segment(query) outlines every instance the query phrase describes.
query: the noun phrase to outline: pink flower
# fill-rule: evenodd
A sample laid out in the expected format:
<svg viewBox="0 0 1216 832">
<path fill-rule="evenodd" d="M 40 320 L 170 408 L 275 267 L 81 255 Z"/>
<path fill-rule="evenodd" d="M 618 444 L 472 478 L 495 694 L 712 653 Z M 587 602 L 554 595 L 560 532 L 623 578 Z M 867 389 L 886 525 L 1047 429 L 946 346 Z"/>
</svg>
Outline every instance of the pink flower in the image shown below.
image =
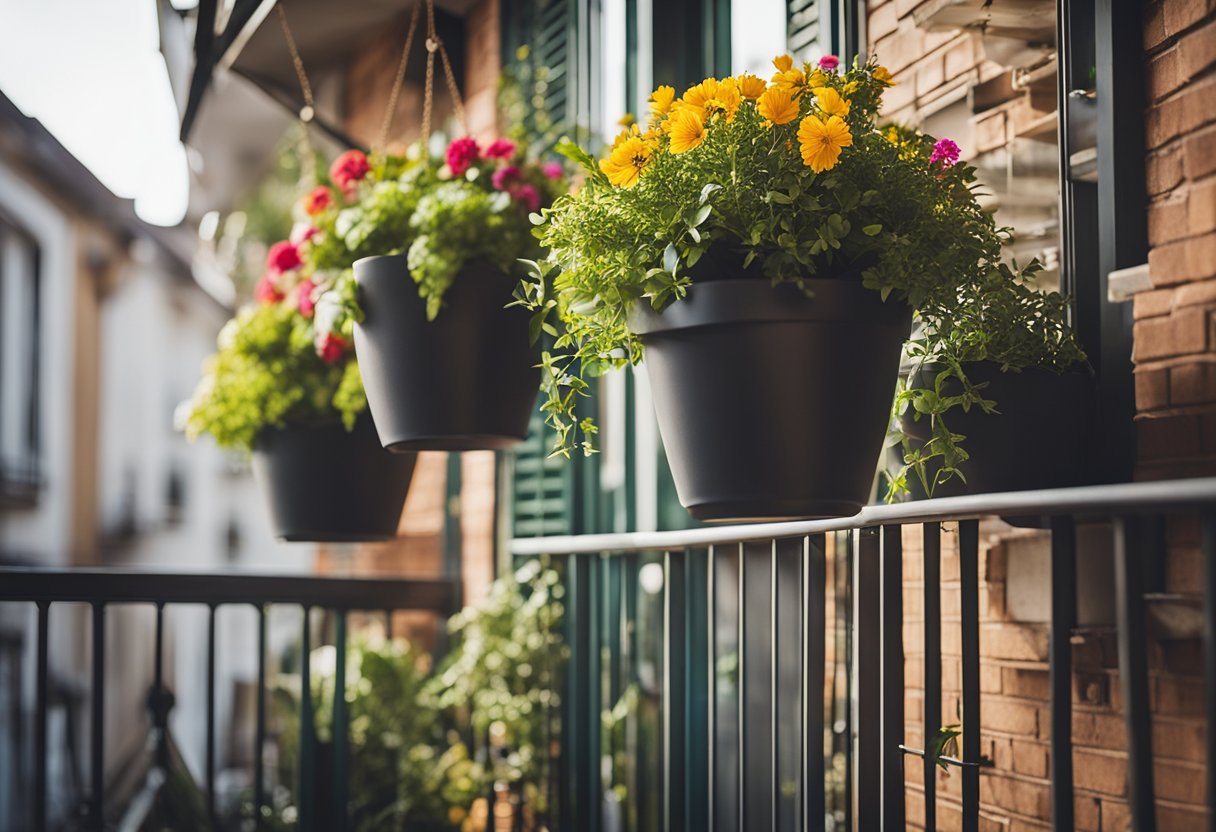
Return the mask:
<svg viewBox="0 0 1216 832">
<path fill-rule="evenodd" d="M 512 196 L 517 200 L 527 205 L 530 211 L 536 212 L 540 206 L 540 196 L 538 191 L 533 185 L 525 183 L 512 191 Z"/>
<path fill-rule="evenodd" d="M 332 332 L 327 332 L 320 340 L 317 347 L 318 355 L 324 363 L 332 365 L 338 362 L 344 355 L 349 345 L 346 339 Z"/>
<path fill-rule="evenodd" d="M 560 180 L 564 175 L 564 170 L 561 164 L 556 162 L 548 162 L 542 165 L 541 169 L 544 176 L 551 180 Z"/>
<path fill-rule="evenodd" d="M 304 210 L 310 216 L 315 216 L 323 212 L 332 205 L 334 201 L 332 193 L 328 187 L 322 186 L 318 186 L 305 196 L 303 203 Z"/>
<path fill-rule="evenodd" d="M 259 282 L 255 288 L 253 295 L 256 301 L 263 305 L 271 305 L 277 303 L 283 299 L 284 295 L 275 284 L 270 275 L 266 275 Z"/>
<path fill-rule="evenodd" d="M 312 318 L 315 311 L 315 304 L 312 295 L 316 285 L 310 279 L 306 278 L 298 286 L 298 298 L 297 300 L 299 313 L 306 318 Z"/>
<path fill-rule="evenodd" d="M 516 146 L 514 142 L 510 140 L 500 138 L 491 143 L 484 152 L 485 159 L 501 159 L 505 160 L 513 157 L 516 151 Z"/>
<path fill-rule="evenodd" d="M 839 67 L 839 58 L 834 55 L 825 55 L 819 60 L 818 64 L 819 68 L 829 72 L 834 71 Z"/>
<path fill-rule="evenodd" d="M 471 137 L 465 137 L 454 140 L 450 143 L 446 152 L 446 161 L 454 177 L 462 177 L 472 165 L 480 156 L 480 149 L 475 139 Z"/>
<path fill-rule="evenodd" d="M 307 242 L 320 231 L 316 227 L 303 223 L 297 223 L 293 228 L 290 237 L 290 242 L 298 247 Z"/>
<path fill-rule="evenodd" d="M 930 156 L 930 164 L 941 163 L 943 167 L 951 167 L 959 161 L 960 155 L 960 148 L 955 142 L 947 138 L 942 138 L 937 141 Z"/>
<path fill-rule="evenodd" d="M 493 187 L 498 190 L 507 190 L 511 184 L 519 179 L 521 173 L 520 168 L 514 165 L 509 165 L 498 169 L 492 175 L 491 179 Z"/>
<path fill-rule="evenodd" d="M 329 172 L 330 179 L 345 192 L 349 192 L 357 181 L 362 180 L 367 174 L 369 170 L 368 160 L 364 153 L 358 150 L 348 150 L 336 158 L 332 165 Z"/>
<path fill-rule="evenodd" d="M 289 241 L 280 241 L 271 246 L 268 253 L 266 263 L 268 271 L 274 275 L 289 271 L 299 267 L 302 263 L 298 247 Z"/>
</svg>

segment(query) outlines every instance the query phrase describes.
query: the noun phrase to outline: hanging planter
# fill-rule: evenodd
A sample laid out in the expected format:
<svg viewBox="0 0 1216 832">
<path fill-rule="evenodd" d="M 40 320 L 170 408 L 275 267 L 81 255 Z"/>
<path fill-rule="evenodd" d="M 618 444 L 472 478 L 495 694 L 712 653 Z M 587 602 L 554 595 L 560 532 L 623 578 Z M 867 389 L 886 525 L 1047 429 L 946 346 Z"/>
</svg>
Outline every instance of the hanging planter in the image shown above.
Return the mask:
<svg viewBox="0 0 1216 832">
<path fill-rule="evenodd" d="M 417 456 L 413 454 L 391 454 L 381 449 L 372 420 L 364 415 L 349 432 L 339 423 L 300 425 L 264 431 L 254 444 L 253 470 L 266 498 L 277 538 L 291 542 L 361 542 L 394 539 Z"/>
<path fill-rule="evenodd" d="M 855 514 L 868 500 L 886 429 L 886 411 L 897 379 L 900 350 L 910 328 L 910 310 L 903 304 L 884 302 L 854 281 L 822 279 L 805 281 L 812 298 L 792 285 L 772 286 L 762 279 L 734 279 L 693 285 L 686 298 L 658 313 L 639 305 L 630 325 L 645 347 L 644 365 L 650 379 L 659 426 L 681 503 L 698 520 L 718 521 L 843 516 Z"/>
<path fill-rule="evenodd" d="M 1095 419 L 1096 379 L 1082 366 L 1062 373 L 1031 366 L 1019 372 L 1005 372 L 993 361 L 967 363 L 965 372 L 972 385 L 982 385 L 981 396 L 997 403 L 992 414 L 977 406 L 951 409 L 943 416 L 951 432 L 964 436 L 968 459 L 958 464 L 966 482 L 956 476 L 942 481 L 931 490 L 938 497 L 1071 487 L 1086 484 L 1088 436 Z M 899 423 L 913 450 L 922 450 L 933 435 L 929 419 L 913 419 L 913 411 L 904 411 Z M 933 389 L 939 367 L 926 366 L 912 375 L 908 385 L 915 389 Z M 925 474 L 929 484 L 939 480 L 943 459 L 934 456 L 926 465 Z M 909 477 L 910 496 L 920 499 L 928 496 L 920 477 Z M 943 395 L 959 395 L 962 386 L 952 377 L 943 386 Z"/>
<path fill-rule="evenodd" d="M 494 266 L 479 261 L 462 266 L 444 297 L 444 307 L 434 320 L 427 320 L 427 302 L 420 297 L 404 256 L 375 256 L 356 261 L 354 269 L 364 319 L 354 328 L 354 340 L 367 396 L 384 447 L 395 451 L 436 449 L 454 451 L 504 448 L 525 439 L 539 379 L 536 351 L 529 344 L 527 311 L 509 307 L 515 282 Z"/>
</svg>

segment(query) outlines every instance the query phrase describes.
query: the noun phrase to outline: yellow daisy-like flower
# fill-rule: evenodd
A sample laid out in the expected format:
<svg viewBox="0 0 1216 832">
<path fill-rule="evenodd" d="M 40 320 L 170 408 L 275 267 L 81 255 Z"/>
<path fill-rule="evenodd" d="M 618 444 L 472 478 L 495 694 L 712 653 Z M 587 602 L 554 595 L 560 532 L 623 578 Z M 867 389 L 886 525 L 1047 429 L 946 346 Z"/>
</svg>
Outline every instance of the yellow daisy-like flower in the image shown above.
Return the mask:
<svg viewBox="0 0 1216 832">
<path fill-rule="evenodd" d="M 657 118 L 667 115 L 673 103 L 675 96 L 675 91 L 673 87 L 667 85 L 663 85 L 656 88 L 649 98 L 651 115 Z"/>
<path fill-rule="evenodd" d="M 859 82 L 855 80 L 846 83 L 843 88 L 844 93 L 850 95 L 854 94 L 859 88 Z"/>
<path fill-rule="evenodd" d="M 893 145 L 899 145 L 901 141 L 898 129 L 894 126 L 890 126 L 883 134 L 886 139 Z"/>
<path fill-rule="evenodd" d="M 887 86 L 895 86 L 891 72 L 885 66 L 877 66 L 871 76 L 877 81 Z"/>
<path fill-rule="evenodd" d="M 819 108 L 827 115 L 844 117 L 848 115 L 850 108 L 850 101 L 844 98 L 834 89 L 830 87 L 819 87 L 812 90 Z"/>
<path fill-rule="evenodd" d="M 832 169 L 837 164 L 842 148 L 852 145 L 852 137 L 847 124 L 839 116 L 830 116 L 825 122 L 816 116 L 810 114 L 801 121 L 797 135 L 804 164 L 812 168 L 814 172 L 819 173 Z"/>
<path fill-rule="evenodd" d="M 788 54 L 784 54 L 773 58 L 773 66 L 780 72 L 785 72 L 791 69 L 793 65 L 793 58 Z"/>
<path fill-rule="evenodd" d="M 807 85 L 812 88 L 823 86 L 827 83 L 828 75 L 820 69 L 816 69 L 811 72 L 807 79 Z"/>
<path fill-rule="evenodd" d="M 633 114 L 627 112 L 618 120 L 617 124 L 624 127 L 631 127 L 637 122 Z"/>
<path fill-rule="evenodd" d="M 669 149 L 674 154 L 682 153 L 693 149 L 702 144 L 707 134 L 704 120 L 694 108 L 686 108 L 674 113 L 671 119 L 671 126 L 669 131 L 670 141 Z"/>
<path fill-rule="evenodd" d="M 757 100 L 766 90 L 766 83 L 763 79 L 751 74 L 742 74 L 735 78 L 739 91 L 744 98 L 751 100 Z"/>
<path fill-rule="evenodd" d="M 612 149 L 607 159 L 601 160 L 600 167 L 612 184 L 618 187 L 629 188 L 636 184 L 642 173 L 651 161 L 652 150 L 650 145 L 639 136 L 632 135 Z"/>
<path fill-rule="evenodd" d="M 807 86 L 807 81 L 805 75 L 802 70 L 796 69 L 791 69 L 785 71 L 776 73 L 771 80 L 773 86 L 779 88 L 790 90 L 796 98 L 804 92 Z"/>
<path fill-rule="evenodd" d="M 734 79 L 728 79 L 718 84 L 715 94 L 704 103 L 705 114 L 711 118 L 719 115 L 724 116 L 727 121 L 733 121 L 735 114 L 743 101 Z"/>
<path fill-rule="evenodd" d="M 757 107 L 759 114 L 773 124 L 785 124 L 794 120 L 799 115 L 799 107 L 792 91 L 786 88 L 773 87 L 766 90 L 759 100 Z"/>
<path fill-rule="evenodd" d="M 680 103 L 704 112 L 709 101 L 717 96 L 720 85 L 718 80 L 712 77 L 705 79 L 701 82 L 688 88 L 681 98 Z"/>
</svg>

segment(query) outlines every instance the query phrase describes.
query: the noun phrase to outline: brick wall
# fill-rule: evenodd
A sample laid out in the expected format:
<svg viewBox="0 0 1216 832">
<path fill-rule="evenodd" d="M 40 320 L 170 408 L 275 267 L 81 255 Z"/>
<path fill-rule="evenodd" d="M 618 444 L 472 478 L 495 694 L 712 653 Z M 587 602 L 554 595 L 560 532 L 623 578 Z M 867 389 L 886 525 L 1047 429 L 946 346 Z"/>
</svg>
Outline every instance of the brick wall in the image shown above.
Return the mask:
<svg viewBox="0 0 1216 832">
<path fill-rule="evenodd" d="M 1145 57 L 1151 106 L 1146 121 L 1152 290 L 1134 298 L 1139 477 L 1154 478 L 1216 473 L 1216 168 L 1216 3 L 1211 0 L 1161 0 L 1149 4 L 1145 22 Z M 981 774 L 982 829 L 1049 830 L 1050 773 L 1046 623 L 1020 621 L 1010 612 L 1008 566 L 1012 558 L 1044 556 L 1050 542 L 1047 533 L 1018 531 L 994 520 L 981 528 L 981 749 L 995 765 Z M 868 30 L 871 50 L 894 72 L 898 84 L 887 95 L 887 116 L 919 127 L 969 87 L 998 79 L 1006 68 L 989 59 L 978 33 L 943 28 L 933 32 L 916 24 L 930 4 L 913 0 L 869 0 Z M 1073 640 L 1074 759 L 1077 830 L 1127 830 L 1126 737 L 1119 695 L 1115 638 L 1108 624 L 1079 630 Z M 1150 607 L 1149 660 L 1159 829 L 1190 830 L 1202 826 L 1204 758 L 1203 688 L 1196 638 L 1171 638 Z M 905 530 L 905 625 L 907 742 L 922 746 L 923 627 L 920 530 Z M 1054 100 L 1029 92 L 970 118 L 961 135 L 951 135 L 970 157 L 1053 125 Z M 960 722 L 958 577 L 957 538 L 948 525 L 942 551 L 943 722 Z M 1198 527 L 1191 522 L 1170 519 L 1163 591 L 1187 595 L 1199 587 Z M 960 827 L 960 778 L 956 773 L 938 785 L 938 823 L 943 830 Z M 920 766 L 906 768 L 908 826 L 923 825 L 924 812 Z M 1085 567 L 1078 577 L 1085 594 Z"/>
</svg>

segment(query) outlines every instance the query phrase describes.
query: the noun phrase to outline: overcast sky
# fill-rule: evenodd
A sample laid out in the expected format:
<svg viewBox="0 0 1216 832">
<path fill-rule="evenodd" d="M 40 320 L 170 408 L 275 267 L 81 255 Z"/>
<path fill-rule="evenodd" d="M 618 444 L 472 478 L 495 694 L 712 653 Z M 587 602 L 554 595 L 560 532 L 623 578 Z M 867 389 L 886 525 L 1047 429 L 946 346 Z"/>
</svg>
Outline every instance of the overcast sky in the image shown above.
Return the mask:
<svg viewBox="0 0 1216 832">
<path fill-rule="evenodd" d="M 107 186 L 118 195 L 135 199 L 136 212 L 146 221 L 160 225 L 175 225 L 184 215 L 189 190 L 185 152 L 178 141 L 177 114 L 159 44 L 155 0 L 0 0 L 0 90 L 28 115 L 38 119 Z"/>
</svg>

